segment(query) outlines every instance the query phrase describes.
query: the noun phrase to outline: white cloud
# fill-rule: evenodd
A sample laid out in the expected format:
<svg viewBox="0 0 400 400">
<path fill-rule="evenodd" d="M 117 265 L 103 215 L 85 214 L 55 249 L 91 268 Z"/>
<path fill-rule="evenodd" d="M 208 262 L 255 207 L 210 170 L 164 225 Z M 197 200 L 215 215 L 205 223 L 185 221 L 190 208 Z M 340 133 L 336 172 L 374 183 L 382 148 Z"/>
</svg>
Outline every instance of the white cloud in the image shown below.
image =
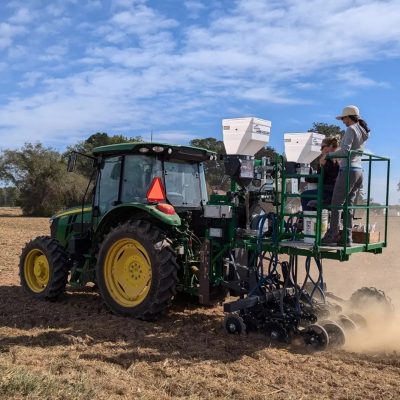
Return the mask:
<svg viewBox="0 0 400 400">
<path fill-rule="evenodd" d="M 294 87 L 298 89 L 306 90 L 315 89 L 319 87 L 320 86 L 318 83 L 310 82 L 297 82 L 293 84 Z"/>
<path fill-rule="evenodd" d="M 153 142 L 178 143 L 187 143 L 196 138 L 195 136 L 187 132 L 179 131 L 153 131 L 152 138 Z M 143 139 L 147 141 L 151 141 L 151 133 L 146 132 L 146 133 L 142 135 Z"/>
<path fill-rule="evenodd" d="M 63 16 L 59 17 L 47 19 L 39 25 L 35 25 L 34 29 L 34 33 L 37 33 L 42 36 L 45 40 L 49 38 L 58 37 L 60 33 L 63 29 L 67 28 L 71 30 L 76 30 L 73 19 Z"/>
<path fill-rule="evenodd" d="M 190 18 L 194 19 L 198 18 L 201 12 L 206 9 L 205 5 L 202 1 L 198 0 L 187 0 L 183 3 L 186 8 L 189 14 Z"/>
<path fill-rule="evenodd" d="M 43 54 L 39 56 L 39 60 L 47 62 L 50 61 L 58 61 L 62 59 L 67 53 L 68 51 L 68 47 L 63 45 L 53 45 L 55 46 L 50 46 L 45 49 L 44 54 Z"/>
<path fill-rule="evenodd" d="M 250 64 L 255 70 L 262 69 L 265 75 L 273 73 L 273 77 L 307 74 L 320 68 L 349 64 L 375 58 L 378 52 L 384 54 L 386 45 L 392 42 L 392 46 L 398 47 L 400 31 L 400 3 L 396 1 L 380 2 L 367 2 L 362 6 L 356 6 L 350 1 L 327 2 L 318 0 L 306 2 L 297 1 L 275 2 L 253 1 L 240 1 L 238 8 L 230 15 L 224 15 L 213 21 L 209 27 L 196 27 L 189 29 L 187 47 L 197 55 L 207 50 L 208 56 L 204 61 L 228 67 L 228 60 L 232 60 L 233 68 Z M 350 19 L 352 27 L 357 25 L 357 29 L 349 29 Z"/>
<path fill-rule="evenodd" d="M 361 71 L 351 68 L 349 69 L 342 69 L 337 73 L 336 78 L 340 81 L 351 87 L 383 87 L 387 88 L 389 86 L 387 82 L 380 81 L 376 81 L 372 79 L 365 76 Z"/>
<path fill-rule="evenodd" d="M 29 23 L 32 19 L 32 15 L 30 11 L 26 8 L 19 8 L 17 12 L 12 16 L 9 18 L 9 22 L 13 24 L 25 24 Z"/>
<path fill-rule="evenodd" d="M 16 59 L 24 57 L 28 54 L 28 50 L 27 47 L 19 45 L 13 45 L 15 46 L 11 46 L 8 48 L 7 55 L 9 59 Z"/>
<path fill-rule="evenodd" d="M 86 8 L 90 10 L 97 10 L 102 8 L 103 6 L 103 4 L 101 0 L 89 0 L 85 5 Z"/>
<path fill-rule="evenodd" d="M 146 0 L 113 0 L 112 2 L 114 7 L 125 8 L 131 8 L 139 4 L 139 5 L 142 4 L 146 3 Z"/>
<path fill-rule="evenodd" d="M 23 75 L 23 80 L 18 85 L 24 88 L 32 87 L 36 85 L 39 79 L 40 79 L 45 75 L 41 72 L 32 71 L 24 74 Z"/>
<path fill-rule="evenodd" d="M 59 17 L 64 14 L 65 11 L 64 6 L 60 5 L 62 4 L 57 4 L 53 3 L 46 6 L 45 11 L 48 14 L 53 17 Z"/>
<path fill-rule="evenodd" d="M 399 56 L 400 18 L 400 1 L 388 0 L 383 2 L 343 0 L 328 2 L 321 0 L 302 1 L 298 0 L 273 1 L 255 0 L 238 0 L 227 10 L 210 11 L 209 3 L 189 0 L 184 3 L 188 11 L 207 13 L 208 18 L 186 26 L 151 7 L 149 2 L 138 0 L 114 0 L 107 20 L 84 22 L 80 20 L 75 30 L 69 30 L 71 39 L 61 27 L 73 20 L 64 3 L 56 2 L 47 6 L 44 18 L 38 26 L 45 35 L 33 32 L 32 42 L 40 42 L 38 48 L 33 50 L 38 67 L 34 74 L 31 67 L 23 72 L 19 81 L 22 88 L 35 87 L 33 95 L 16 96 L 0 108 L 0 121 L 7 121 L 7 126 L 0 126 L 0 135 L 14 138 L 12 143 L 23 142 L 34 132 L 34 139 L 65 143 L 72 140 L 71 132 L 86 134 L 99 130 L 121 130 L 137 133 L 146 128 L 151 118 L 153 127 L 163 133 L 173 121 L 190 121 L 220 110 L 233 110 L 231 99 L 243 101 L 242 111 L 251 111 L 251 104 L 313 104 L 313 96 L 307 96 L 308 91 L 319 88 L 319 84 L 314 83 L 316 75 L 323 73 L 330 77 L 329 83 L 345 85 L 352 92 L 367 87 L 385 87 L 385 83 L 368 77 L 362 71 L 361 63 Z M 0 49 L 9 47 L 18 36 L 27 33 L 25 27 L 6 22 L 0 24 Z M 56 79 L 49 70 L 48 61 L 54 62 L 50 66 L 58 67 Z M 79 39 L 79 46 L 72 48 Z M 66 64 L 70 69 L 61 70 Z M 185 136 L 187 132 L 175 132 Z"/>
<path fill-rule="evenodd" d="M 26 32 L 25 28 L 21 26 L 3 22 L 4 23 L 0 23 L 0 50 L 3 49 L 8 48 L 13 42 L 14 38 Z"/>
<path fill-rule="evenodd" d="M 0 137 L 12 137 L 12 146 L 19 146 L 26 140 L 38 140 L 53 144 L 60 143 L 67 144 L 73 142 L 71 133 L 84 135 L 101 130 L 106 126 L 110 132 L 128 132 L 136 131 L 141 135 L 141 129 L 147 129 L 150 122 L 155 126 L 159 126 L 166 122 L 179 119 L 180 111 L 185 108 L 178 106 L 179 110 L 170 105 L 167 116 L 160 110 L 159 114 L 153 112 L 153 103 L 145 101 L 159 91 L 166 91 L 165 85 L 169 85 L 172 90 L 173 82 L 161 81 L 158 69 L 148 70 L 140 76 L 134 76 L 125 71 L 119 70 L 108 71 L 104 70 L 95 71 L 90 74 L 84 73 L 65 79 L 45 79 L 46 89 L 41 93 L 27 98 L 13 99 L 7 106 L 0 109 Z M 26 77 L 35 79 L 40 77 L 30 75 Z M 165 102 L 171 103 L 170 99 Z M 188 100 L 186 105 L 191 104 Z"/>
<path fill-rule="evenodd" d="M 276 104 L 311 104 L 311 102 L 307 100 L 291 97 L 289 93 L 282 89 L 276 88 L 272 86 L 266 85 L 250 88 L 246 90 L 240 90 L 236 93 L 236 97 L 258 101 L 258 100 Z"/>
<path fill-rule="evenodd" d="M 10 46 L 12 42 L 11 39 L 12 38 L 6 37 L 1 37 L 0 35 L 0 50 L 1 50 Z"/>
<path fill-rule="evenodd" d="M 124 11 L 114 14 L 110 21 L 114 26 L 114 28 L 122 30 L 128 33 L 132 33 L 140 35 L 142 34 L 155 32 L 164 29 L 166 29 L 177 26 L 177 22 L 171 19 L 165 18 L 154 10 L 144 5 L 138 5 L 133 9 L 128 11 Z"/>
</svg>

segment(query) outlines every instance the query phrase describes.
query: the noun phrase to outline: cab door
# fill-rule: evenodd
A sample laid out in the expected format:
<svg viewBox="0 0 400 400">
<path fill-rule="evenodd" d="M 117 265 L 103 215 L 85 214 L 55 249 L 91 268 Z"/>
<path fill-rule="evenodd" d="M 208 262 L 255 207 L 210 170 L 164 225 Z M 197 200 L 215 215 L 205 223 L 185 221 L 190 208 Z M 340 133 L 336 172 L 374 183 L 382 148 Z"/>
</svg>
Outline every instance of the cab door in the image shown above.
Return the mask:
<svg viewBox="0 0 400 400">
<path fill-rule="evenodd" d="M 95 194 L 94 203 L 94 217 L 98 218 L 102 216 L 112 208 L 118 204 L 119 204 L 119 196 L 121 183 L 122 159 L 122 156 L 112 157 L 103 159 L 98 174 Z"/>
</svg>

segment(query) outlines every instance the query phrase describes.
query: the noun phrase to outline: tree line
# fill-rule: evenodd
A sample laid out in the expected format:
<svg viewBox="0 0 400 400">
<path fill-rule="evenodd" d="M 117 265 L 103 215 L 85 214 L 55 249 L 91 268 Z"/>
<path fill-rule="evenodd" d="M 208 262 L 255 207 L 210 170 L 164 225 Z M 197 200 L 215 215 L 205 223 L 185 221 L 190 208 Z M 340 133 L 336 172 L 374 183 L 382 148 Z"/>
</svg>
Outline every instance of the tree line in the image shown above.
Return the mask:
<svg viewBox="0 0 400 400">
<path fill-rule="evenodd" d="M 78 158 L 75 172 L 67 173 L 67 155 L 72 151 L 76 151 L 90 155 L 95 147 L 132 141 L 143 142 L 142 136 L 130 137 L 122 135 L 109 135 L 103 132 L 97 132 L 86 139 L 68 147 L 63 153 L 39 143 L 27 143 L 19 149 L 5 149 L 0 154 L 0 206 L 20 206 L 24 215 L 33 216 L 49 216 L 61 209 L 81 204 L 93 169 L 92 161 L 83 157 Z M 214 162 L 206 162 L 206 176 L 209 187 L 216 189 L 223 187 L 224 175 L 223 164 Z M 225 154 L 225 149 L 222 141 L 211 137 L 199 139 L 193 139 L 189 145 L 208 149 L 220 154 Z M 310 131 L 317 131 L 328 136 L 337 136 L 342 132 L 338 126 L 319 123 L 314 123 Z M 272 147 L 265 147 L 254 156 L 259 159 L 265 156 L 274 159 L 276 152 Z"/>
<path fill-rule="evenodd" d="M 49 216 L 61 209 L 71 207 L 81 203 L 88 184 L 88 178 L 93 170 L 91 161 L 84 158 L 78 160 L 76 171 L 71 173 L 67 173 L 67 156 L 73 150 L 90 155 L 94 147 L 130 141 L 142 141 L 142 137 L 128 137 L 121 135 L 115 135 L 111 136 L 106 133 L 98 132 L 87 139 L 67 148 L 67 150 L 63 153 L 39 143 L 27 143 L 18 150 L 9 149 L 3 150 L 0 156 L 0 180 L 4 186 L 0 188 L 0 206 L 20 206 L 24 215 L 35 216 Z"/>
</svg>

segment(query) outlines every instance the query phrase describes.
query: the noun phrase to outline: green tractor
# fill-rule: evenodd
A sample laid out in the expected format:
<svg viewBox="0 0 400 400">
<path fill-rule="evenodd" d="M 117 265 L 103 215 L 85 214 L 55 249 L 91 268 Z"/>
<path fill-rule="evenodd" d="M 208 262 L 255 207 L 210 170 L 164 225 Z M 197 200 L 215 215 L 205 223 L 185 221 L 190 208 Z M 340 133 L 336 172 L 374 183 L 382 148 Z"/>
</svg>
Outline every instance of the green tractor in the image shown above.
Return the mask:
<svg viewBox="0 0 400 400">
<path fill-rule="evenodd" d="M 175 146 L 153 143 L 126 143 L 96 148 L 93 153 L 95 183 L 91 203 L 59 213 L 51 218 L 51 236 L 41 236 L 28 243 L 21 254 L 20 273 L 22 286 L 34 297 L 40 299 L 55 299 L 64 292 L 67 283 L 74 287 L 82 287 L 91 281 L 97 285 L 103 300 L 110 310 L 117 314 L 152 320 L 163 312 L 178 290 L 200 297 L 201 303 L 207 303 L 222 296 L 227 290 L 221 286 L 222 276 L 216 272 L 205 281 L 200 278 L 201 260 L 205 223 L 202 219 L 203 209 L 208 200 L 203 162 L 217 158 L 215 154 L 203 149 L 185 146 Z M 68 166 L 69 172 L 74 169 L 77 153 L 70 155 Z"/>
<path fill-rule="evenodd" d="M 363 320 L 362 316 L 353 312 L 369 297 L 382 304 L 390 311 L 391 305 L 383 292 L 369 288 L 360 289 L 348 302 L 327 291 L 323 275 L 323 259 L 346 261 L 356 252 L 380 254 L 387 245 L 387 212 L 383 235 L 374 241 L 366 234 L 351 246 L 325 246 L 320 242 L 323 231 L 323 213 L 332 207 L 323 200 L 323 173 L 310 175 L 308 163 L 319 154 L 322 135 L 309 132 L 285 139 L 285 157 L 254 159 L 254 154 L 268 142 L 270 122 L 250 117 L 223 121 L 224 143 L 228 154 L 223 156 L 200 148 L 152 143 L 126 143 L 95 148 L 92 156 L 94 185 L 89 182 L 88 189 L 93 186 L 91 204 L 84 199 L 81 207 L 62 212 L 51 218 L 51 236 L 38 237 L 27 244 L 21 254 L 20 273 L 22 286 L 35 298 L 53 300 L 63 293 L 67 284 L 80 288 L 91 282 L 97 286 L 104 302 L 113 313 L 147 320 L 156 318 L 166 310 L 178 291 L 197 298 L 200 304 L 211 304 L 223 300 L 228 292 L 234 299 L 224 303 L 225 327 L 228 333 L 239 334 L 252 330 L 263 331 L 270 340 L 288 342 L 300 336 L 307 347 L 321 351 L 329 345 L 343 345 L 345 330 Z M 370 225 L 375 205 L 370 203 L 371 167 L 375 163 L 387 165 L 387 184 L 388 188 L 390 159 L 362 152 L 363 160 L 369 164 L 367 203 L 362 205 L 343 205 L 343 231 L 347 228 L 350 211 L 364 211 L 366 227 Z M 223 162 L 231 187 L 226 193 L 207 196 L 204 163 L 211 160 Z M 306 178 L 316 179 L 317 193 L 306 196 L 314 203 L 315 211 L 302 214 L 294 205 L 302 195 L 299 188 Z M 70 155 L 68 170 L 74 170 L 77 153 Z M 388 209 L 388 192 L 386 188 L 386 203 L 379 208 Z M 304 229 L 299 229 L 299 220 L 304 218 Z M 303 273 L 299 272 L 302 259 L 304 267 Z M 350 165 L 351 150 L 347 156 Z"/>
</svg>

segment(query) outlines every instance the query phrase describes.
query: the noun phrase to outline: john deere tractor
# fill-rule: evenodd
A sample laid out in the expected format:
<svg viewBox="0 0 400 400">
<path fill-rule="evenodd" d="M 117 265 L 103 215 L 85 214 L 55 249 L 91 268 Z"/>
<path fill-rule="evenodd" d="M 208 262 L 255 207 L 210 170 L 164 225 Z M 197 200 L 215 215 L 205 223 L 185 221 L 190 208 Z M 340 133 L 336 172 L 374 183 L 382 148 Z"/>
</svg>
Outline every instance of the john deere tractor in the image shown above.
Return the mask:
<svg viewBox="0 0 400 400">
<path fill-rule="evenodd" d="M 349 316 L 343 315 L 343 305 L 335 295 L 330 302 L 322 272 L 322 261 L 327 258 L 345 261 L 355 252 L 381 253 L 386 244 L 386 235 L 374 244 L 368 238 L 352 247 L 321 247 L 322 213 L 329 205 L 323 204 L 322 174 L 312 176 L 317 181 L 318 193 L 311 199 L 315 204 L 313 231 L 299 230 L 299 218 L 307 219 L 291 206 L 291 201 L 301 196 L 297 186 L 309 175 L 309 168 L 287 159 L 292 149 L 309 162 L 319 154 L 321 135 L 306 132 L 300 139 L 285 138 L 286 158 L 255 160 L 253 155 L 268 142 L 270 122 L 254 118 L 241 118 L 223 121 L 224 142 L 228 154 L 223 156 L 201 148 L 153 143 L 126 143 L 95 148 L 91 156 L 94 165 L 91 201 L 84 199 L 80 207 L 60 212 L 51 218 L 51 236 L 41 236 L 28 243 L 21 253 L 20 272 L 22 286 L 35 298 L 53 300 L 63 293 L 67 284 L 76 287 L 83 287 L 90 282 L 96 285 L 105 304 L 115 314 L 153 320 L 166 309 L 178 291 L 197 297 L 200 304 L 210 304 L 225 297 L 227 293 L 236 298 L 224 304 L 226 330 L 230 333 L 242 333 L 252 329 L 264 331 L 270 339 L 288 341 L 300 334 L 306 345 L 318 349 L 325 348 L 329 344 L 344 344 L 343 326 L 356 326 Z M 223 194 L 212 194 L 208 199 L 204 168 L 204 162 L 218 162 L 225 167 L 225 172 L 231 182 L 230 190 Z M 352 207 L 366 210 L 368 226 L 370 211 L 374 206 L 368 201 L 366 205 Z M 370 166 L 374 160 L 390 162 L 382 157 L 364 154 Z M 67 168 L 73 172 L 78 154 L 72 153 Z M 386 305 L 386 297 L 380 291 L 370 290 L 372 297 L 381 299 Z M 304 258 L 304 274 L 299 273 L 300 257 Z M 344 204 L 344 216 L 349 213 L 350 207 Z M 354 315 L 354 319 L 362 320 L 362 316 Z M 286 256 L 283 261 L 279 257 L 282 253 Z M 364 288 L 362 294 L 370 293 Z"/>
<path fill-rule="evenodd" d="M 92 155 L 96 175 L 91 203 L 59 213 L 51 218 L 51 236 L 38 237 L 27 244 L 21 255 L 20 274 L 23 287 L 37 299 L 54 299 L 64 292 L 67 283 L 75 287 L 84 286 L 90 281 L 96 284 L 106 305 L 116 314 L 133 316 L 146 319 L 155 317 L 165 309 L 178 289 L 194 295 L 200 295 L 199 284 L 200 256 L 205 228 L 205 221 L 201 217 L 208 199 L 203 165 L 204 161 L 216 158 L 215 154 L 207 150 L 184 146 L 173 146 L 154 143 L 127 143 L 96 148 Z M 216 275 L 206 282 L 207 288 L 203 291 L 218 296 L 222 277 Z M 74 153 L 69 160 L 69 170 L 73 171 L 76 158 Z"/>
</svg>

